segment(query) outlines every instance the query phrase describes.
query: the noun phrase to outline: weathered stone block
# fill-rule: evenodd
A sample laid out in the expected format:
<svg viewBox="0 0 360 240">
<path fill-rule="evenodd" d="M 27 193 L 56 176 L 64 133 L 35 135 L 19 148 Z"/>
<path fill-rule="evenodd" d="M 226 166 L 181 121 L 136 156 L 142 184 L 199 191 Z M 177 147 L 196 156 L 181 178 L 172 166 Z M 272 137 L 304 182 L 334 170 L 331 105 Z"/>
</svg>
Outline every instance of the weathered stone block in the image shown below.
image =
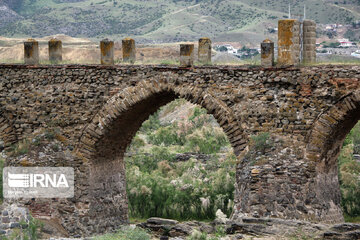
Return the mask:
<svg viewBox="0 0 360 240">
<path fill-rule="evenodd" d="M 107 39 L 105 39 L 100 42 L 100 46 L 101 64 L 104 65 L 114 65 L 114 42 Z"/>
<path fill-rule="evenodd" d="M 58 63 L 62 61 L 62 41 L 55 38 L 52 38 L 48 43 L 49 57 L 49 61 L 52 63 Z"/>
<path fill-rule="evenodd" d="M 199 39 L 198 48 L 198 61 L 205 64 L 210 64 L 211 62 L 211 48 L 212 50 L 211 44 L 211 40 L 208 38 L 201 38 Z"/>
<path fill-rule="evenodd" d="M 261 65 L 265 67 L 270 67 L 274 66 L 274 42 L 268 39 L 265 39 L 261 44 Z"/>
<path fill-rule="evenodd" d="M 284 20 L 279 20 L 278 25 L 278 65 L 282 66 L 291 65 L 295 65 L 299 64 L 300 60 L 300 24 L 298 20 L 292 19 L 288 19 Z"/>
<path fill-rule="evenodd" d="M 126 62 L 134 63 L 136 59 L 136 55 L 135 40 L 130 38 L 126 38 L 122 40 L 122 47 L 123 61 Z"/>
<path fill-rule="evenodd" d="M 180 66 L 183 67 L 191 67 L 193 66 L 194 58 L 194 44 L 180 44 Z"/>
<path fill-rule="evenodd" d="M 28 40 L 24 42 L 24 60 L 25 64 L 32 65 L 40 64 L 39 63 L 39 46 L 37 41 L 33 39 L 28 39 Z"/>
<path fill-rule="evenodd" d="M 303 47 L 302 58 L 304 63 L 309 63 L 316 62 L 316 25 L 315 21 L 311 20 L 304 20 L 303 25 Z"/>
</svg>

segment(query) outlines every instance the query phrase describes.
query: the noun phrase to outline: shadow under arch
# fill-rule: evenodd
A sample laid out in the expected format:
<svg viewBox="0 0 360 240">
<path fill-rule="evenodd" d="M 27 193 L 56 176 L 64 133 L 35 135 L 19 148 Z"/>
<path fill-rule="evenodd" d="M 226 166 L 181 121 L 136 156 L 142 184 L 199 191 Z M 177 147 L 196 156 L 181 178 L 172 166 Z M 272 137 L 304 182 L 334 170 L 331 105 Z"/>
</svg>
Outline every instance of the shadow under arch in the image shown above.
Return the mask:
<svg viewBox="0 0 360 240">
<path fill-rule="evenodd" d="M 328 210 L 321 214 L 321 221 L 333 223 L 335 218 L 337 222 L 343 222 L 344 220 L 342 210 L 340 204 L 341 198 L 340 187 L 338 177 L 338 157 L 343 143 L 347 135 L 350 131 L 360 119 L 360 90 L 357 90 L 343 97 L 329 109 L 320 114 L 315 122 L 314 122 L 312 130 L 308 136 L 306 150 L 306 157 L 310 162 L 314 164 L 316 175 L 315 183 L 317 196 L 316 197 L 320 202 L 325 203 Z"/>
<path fill-rule="evenodd" d="M 123 159 L 126 149 L 145 120 L 162 106 L 172 101 L 177 98 L 183 98 L 194 104 L 198 104 L 207 110 L 209 114 L 212 114 L 224 131 L 228 138 L 234 150 L 235 155 L 238 156 L 245 149 L 247 142 L 247 137 L 244 133 L 233 112 L 227 105 L 211 93 L 200 88 L 172 84 L 172 83 L 152 81 L 141 81 L 136 86 L 126 88 L 120 91 L 109 100 L 95 116 L 92 121 L 84 130 L 77 149 L 89 166 L 89 195 L 90 199 L 89 216 L 95 227 L 90 232 L 103 232 L 116 228 L 120 224 L 128 223 L 128 206 L 126 194 L 125 173 L 125 165 Z"/>
</svg>

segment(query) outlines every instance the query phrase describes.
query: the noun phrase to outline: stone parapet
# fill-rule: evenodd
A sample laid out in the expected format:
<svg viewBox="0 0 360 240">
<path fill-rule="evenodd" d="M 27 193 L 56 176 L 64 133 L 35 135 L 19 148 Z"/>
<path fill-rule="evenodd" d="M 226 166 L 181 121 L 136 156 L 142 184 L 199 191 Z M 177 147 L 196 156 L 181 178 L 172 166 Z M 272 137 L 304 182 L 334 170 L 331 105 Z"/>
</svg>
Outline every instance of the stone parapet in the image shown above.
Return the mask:
<svg viewBox="0 0 360 240">
<path fill-rule="evenodd" d="M 49 54 L 49 61 L 52 63 L 58 63 L 62 61 L 62 41 L 55 38 L 53 38 L 48 42 Z"/>
<path fill-rule="evenodd" d="M 311 20 L 304 20 L 303 23 L 303 50 L 302 54 L 303 54 L 302 58 L 304 63 L 312 63 L 316 62 L 316 25 L 315 21 Z"/>
<path fill-rule="evenodd" d="M 211 40 L 208 38 L 201 38 L 199 39 L 198 48 L 198 61 L 201 63 L 206 64 L 210 64 L 211 62 L 211 49 L 212 51 Z"/>
<path fill-rule="evenodd" d="M 278 25 L 278 59 L 277 64 L 281 66 L 285 66 L 298 65 L 300 62 L 300 22 L 294 19 L 287 19 L 285 20 L 279 20 Z"/>
<path fill-rule="evenodd" d="M 135 40 L 130 38 L 126 38 L 122 40 L 122 47 L 123 61 L 125 62 L 134 63 L 136 59 L 136 55 Z"/>
<path fill-rule="evenodd" d="M 261 65 L 264 67 L 270 67 L 274 66 L 274 42 L 268 39 L 265 39 L 261 44 Z"/>
<path fill-rule="evenodd" d="M 180 44 L 180 66 L 183 67 L 192 67 L 194 63 L 194 44 Z"/>
<path fill-rule="evenodd" d="M 114 42 L 107 39 L 105 39 L 100 42 L 100 48 L 101 64 L 104 65 L 114 65 Z"/>
<path fill-rule="evenodd" d="M 24 60 L 25 64 L 32 65 L 40 64 L 39 63 L 39 45 L 37 41 L 33 39 L 28 39 L 28 40 L 24 42 Z"/>
</svg>

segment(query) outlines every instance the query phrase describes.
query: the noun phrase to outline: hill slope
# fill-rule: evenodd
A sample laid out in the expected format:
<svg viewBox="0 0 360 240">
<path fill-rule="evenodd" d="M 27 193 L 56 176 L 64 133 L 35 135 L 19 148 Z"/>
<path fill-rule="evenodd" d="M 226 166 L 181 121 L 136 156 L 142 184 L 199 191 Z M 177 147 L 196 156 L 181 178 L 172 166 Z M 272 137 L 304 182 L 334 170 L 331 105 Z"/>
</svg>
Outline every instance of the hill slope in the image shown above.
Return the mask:
<svg viewBox="0 0 360 240">
<path fill-rule="evenodd" d="M 196 0 L 192 1 L 186 0 L 57 0 L 0 0 L 0 35 L 9 36 L 30 36 L 35 37 L 59 34 L 66 34 L 71 36 L 101 38 L 107 36 L 115 38 L 121 38 L 125 36 L 134 36 L 138 41 L 155 42 L 162 42 L 192 40 L 202 36 L 208 36 L 218 41 L 230 41 L 245 37 L 249 33 L 253 34 L 249 41 L 262 39 L 268 34 L 266 30 L 270 26 L 275 27 L 278 19 L 287 17 L 289 0 Z M 350 23 L 360 18 L 360 0 L 354 0 L 299 0 L 290 0 L 293 15 L 302 15 L 304 3 L 307 7 L 307 17 L 315 20 L 319 23 Z"/>
</svg>

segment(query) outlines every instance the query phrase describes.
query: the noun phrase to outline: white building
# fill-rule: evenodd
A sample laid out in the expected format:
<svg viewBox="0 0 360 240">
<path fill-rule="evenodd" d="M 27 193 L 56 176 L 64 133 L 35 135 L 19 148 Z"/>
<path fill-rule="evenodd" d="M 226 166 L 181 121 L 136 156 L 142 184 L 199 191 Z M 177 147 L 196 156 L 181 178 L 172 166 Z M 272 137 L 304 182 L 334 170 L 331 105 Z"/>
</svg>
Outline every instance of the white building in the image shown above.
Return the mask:
<svg viewBox="0 0 360 240">
<path fill-rule="evenodd" d="M 351 52 L 351 56 L 358 58 L 360 58 L 360 50 L 358 50 L 352 53 Z M 360 156 L 359 154 L 359 159 L 358 159 L 360 162 Z"/>
<path fill-rule="evenodd" d="M 343 39 L 338 39 L 338 41 L 340 44 L 339 48 L 340 47 L 351 47 L 356 46 L 356 44 L 350 41 L 348 40 L 350 39 L 345 39 L 345 38 Z"/>
<path fill-rule="evenodd" d="M 228 44 L 225 44 L 227 45 L 223 45 L 228 49 L 228 53 L 233 54 L 237 54 L 237 49 L 235 49 L 232 45 Z"/>
</svg>

